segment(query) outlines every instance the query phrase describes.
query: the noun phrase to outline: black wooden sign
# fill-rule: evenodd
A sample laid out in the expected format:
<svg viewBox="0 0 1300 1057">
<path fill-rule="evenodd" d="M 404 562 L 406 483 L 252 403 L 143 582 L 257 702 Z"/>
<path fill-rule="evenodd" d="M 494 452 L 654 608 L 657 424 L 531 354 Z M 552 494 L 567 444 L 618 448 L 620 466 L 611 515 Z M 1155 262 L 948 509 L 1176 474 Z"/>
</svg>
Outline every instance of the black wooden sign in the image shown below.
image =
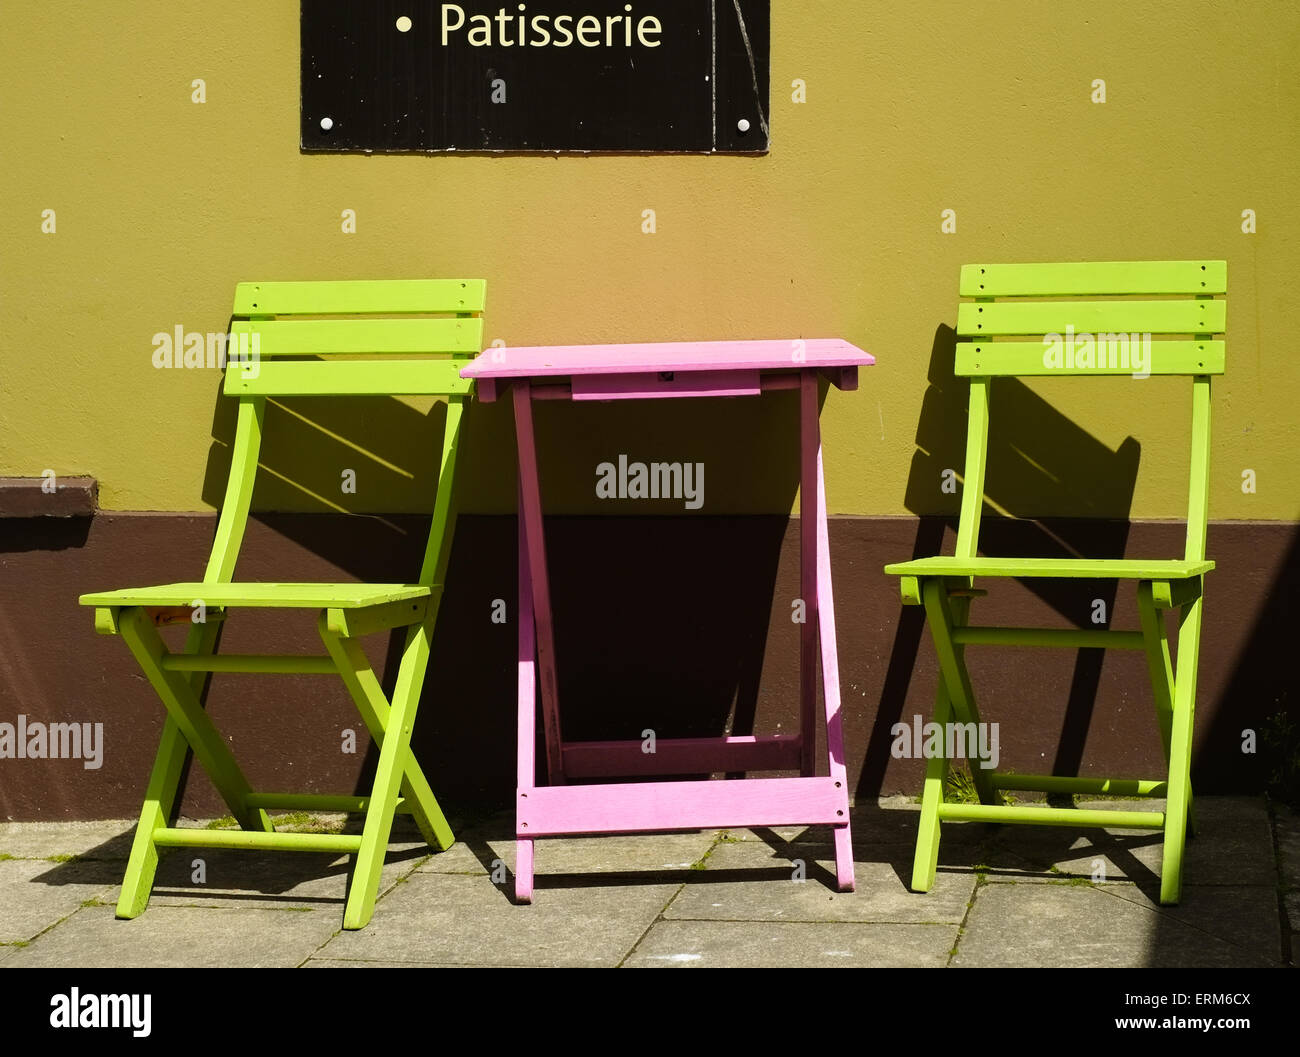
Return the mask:
<svg viewBox="0 0 1300 1057">
<path fill-rule="evenodd" d="M 399 0 L 301 0 L 301 148 L 306 151 L 423 152 L 766 152 L 769 144 L 769 0 Z"/>
</svg>

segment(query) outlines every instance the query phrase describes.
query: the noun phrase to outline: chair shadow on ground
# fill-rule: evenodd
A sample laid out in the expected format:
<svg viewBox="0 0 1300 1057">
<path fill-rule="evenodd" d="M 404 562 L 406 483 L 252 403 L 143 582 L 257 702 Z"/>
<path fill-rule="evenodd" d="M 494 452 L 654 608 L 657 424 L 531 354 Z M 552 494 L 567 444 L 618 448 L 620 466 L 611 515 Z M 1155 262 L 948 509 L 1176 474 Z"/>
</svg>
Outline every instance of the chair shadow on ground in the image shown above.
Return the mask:
<svg viewBox="0 0 1300 1057">
<path fill-rule="evenodd" d="M 1096 859 L 1103 859 L 1153 899 L 1158 898 L 1159 879 L 1133 852 L 1160 844 L 1161 834 L 1114 835 L 1096 829 L 1062 827 L 1050 832 L 1033 827 L 1028 841 L 1017 840 L 1016 827 L 971 823 L 947 830 L 949 838 L 940 845 L 939 872 L 1009 879 L 1040 874 L 1062 883 L 1094 876 Z M 544 870 L 536 875 L 536 890 L 601 888 L 656 884 L 760 883 L 776 880 L 791 881 L 796 870 L 804 882 L 837 893 L 832 835 L 829 827 L 816 825 L 790 828 L 789 838 L 768 827 L 749 827 L 753 840 L 767 846 L 773 862 L 770 866 L 723 869 L 696 866 L 569 873 Z M 854 857 L 857 864 L 885 863 L 891 870 L 901 891 L 910 885 L 917 812 L 873 804 L 853 808 Z M 499 815 L 467 830 L 462 839 L 488 876 L 502 873 L 502 846 L 514 841 L 512 820 Z M 1084 861 L 1082 867 L 1061 870 L 1057 864 L 1081 837 L 1090 843 L 1069 853 L 1072 858 Z M 509 899 L 514 879 L 507 868 L 502 885 L 503 897 Z"/>
<path fill-rule="evenodd" d="M 294 853 L 212 848 L 161 848 L 151 906 L 163 900 L 176 905 L 237 905 L 243 902 L 292 906 L 343 906 L 351 887 L 352 857 L 328 853 Z M 116 836 L 31 878 L 31 883 L 58 885 L 121 885 L 135 832 L 134 824 Z M 410 819 L 400 816 L 394 824 L 392 844 L 385 861 L 388 867 L 423 859 L 431 853 Z M 342 892 L 294 892 L 304 883 L 342 879 Z M 337 833 L 360 834 L 360 818 L 350 817 Z"/>
</svg>

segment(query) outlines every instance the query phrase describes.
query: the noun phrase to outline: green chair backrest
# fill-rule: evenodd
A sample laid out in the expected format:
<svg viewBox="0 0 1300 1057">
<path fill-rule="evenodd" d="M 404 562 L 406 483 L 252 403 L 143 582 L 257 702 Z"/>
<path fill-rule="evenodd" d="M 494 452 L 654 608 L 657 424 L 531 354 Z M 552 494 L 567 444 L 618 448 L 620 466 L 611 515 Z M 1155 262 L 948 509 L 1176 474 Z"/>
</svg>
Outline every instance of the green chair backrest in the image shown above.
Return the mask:
<svg viewBox="0 0 1300 1057">
<path fill-rule="evenodd" d="M 968 299 L 958 309 L 955 373 L 971 379 L 965 475 L 956 549 L 957 557 L 974 557 L 977 552 L 987 456 L 990 381 L 996 376 L 1188 375 L 1193 377 L 1190 477 L 1185 560 L 1203 560 L 1208 516 L 1208 474 L 1210 435 L 1210 378 L 1224 371 L 1226 317 L 1226 261 L 1184 261 L 1015 264 L 970 264 L 961 269 L 960 295 Z"/>
<path fill-rule="evenodd" d="M 297 282 L 245 282 L 237 285 L 224 393 L 240 398 L 231 469 L 205 582 L 229 582 L 247 522 L 260 449 L 267 396 L 435 395 L 449 397 L 448 432 L 459 430 L 460 411 L 472 390 L 472 381 L 460 377 L 459 370 L 481 350 L 485 280 L 430 279 Z M 421 583 L 442 573 L 427 553 Z"/>
<path fill-rule="evenodd" d="M 483 280 L 357 281 L 240 283 L 237 287 L 231 332 L 233 345 L 257 353 L 253 369 L 227 372 L 225 392 L 232 396 L 468 394 L 471 382 L 458 376 L 464 361 L 480 352 L 485 285 Z"/>
</svg>

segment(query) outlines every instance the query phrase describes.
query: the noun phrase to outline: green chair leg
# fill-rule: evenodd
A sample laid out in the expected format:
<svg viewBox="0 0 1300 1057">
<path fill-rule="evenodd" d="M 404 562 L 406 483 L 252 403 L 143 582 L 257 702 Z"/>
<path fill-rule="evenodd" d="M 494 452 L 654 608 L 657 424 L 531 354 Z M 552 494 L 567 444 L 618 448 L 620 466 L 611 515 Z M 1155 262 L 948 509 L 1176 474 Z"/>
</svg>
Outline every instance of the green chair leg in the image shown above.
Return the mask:
<svg viewBox="0 0 1300 1057">
<path fill-rule="evenodd" d="M 963 647 L 953 642 L 953 629 L 966 623 L 969 606 L 969 599 L 949 600 L 947 584 L 940 578 L 926 578 L 922 583 L 923 600 L 934 643 L 940 662 L 940 677 L 946 689 L 948 699 L 958 722 L 979 724 L 980 718 L 965 661 Z M 982 761 L 970 760 L 972 782 L 982 804 L 994 805 L 1002 803 L 993 786 L 990 770 L 980 765 Z"/>
<path fill-rule="evenodd" d="M 910 888 L 916 892 L 929 892 L 935 880 L 941 832 L 939 809 L 944 800 L 949 763 L 945 754 L 939 753 L 927 760 L 919 827 Z M 934 721 L 942 726 L 952 720 L 952 706 L 941 678 L 936 694 Z"/>
<path fill-rule="evenodd" d="M 143 912 L 149 902 L 159 860 L 158 848 L 153 839 L 154 832 L 167 826 L 173 811 L 189 746 L 178 724 L 169 712 L 166 718 L 133 841 L 115 915 L 120 919 L 131 919 Z M 220 631 L 219 623 L 195 625 L 190 632 L 183 652 L 192 655 L 207 655 L 213 653 Z M 191 693 L 199 694 L 207 677 L 205 672 L 193 672 L 188 680 Z M 265 813 L 257 812 L 261 819 L 266 819 Z M 264 826 L 270 830 L 268 819 Z"/>
<path fill-rule="evenodd" d="M 373 912 L 402 777 L 413 762 L 410 751 L 414 715 L 422 687 L 422 680 L 429 652 L 432 620 L 426 616 L 426 622 L 411 629 L 404 652 L 382 742 L 371 795 L 344 915 L 343 928 L 351 930 L 363 928 L 369 921 Z"/>
<path fill-rule="evenodd" d="M 183 674 L 162 668 L 162 659 L 167 651 L 155 627 L 143 608 L 132 607 L 121 610 L 120 633 L 188 744 L 202 764 L 234 817 L 245 830 L 274 832 L 265 810 L 248 806 L 245 799 L 253 793 L 227 744 L 199 702 L 191 682 Z"/>
<path fill-rule="evenodd" d="M 329 630 L 326 614 L 322 614 L 318 622 L 319 633 L 362 717 L 376 745 L 381 747 L 390 722 L 390 707 L 365 653 L 357 639 L 343 637 Z M 442 852 L 454 845 L 454 835 L 418 763 L 411 753 L 402 779 L 401 792 L 410 808 L 413 819 L 427 843 Z"/>
<path fill-rule="evenodd" d="M 1199 597 L 1184 608 L 1179 638 L 1171 736 L 1169 783 L 1166 805 L 1160 901 L 1165 905 L 1177 904 L 1181 899 L 1182 865 L 1186 831 L 1191 800 L 1190 773 L 1192 735 L 1194 727 L 1194 710 L 1203 600 Z"/>
<path fill-rule="evenodd" d="M 123 919 L 135 918 L 148 906 L 159 860 L 157 847 L 153 839 L 154 831 L 166 826 L 173 808 L 188 747 L 175 722 L 168 715 L 166 719 L 133 842 L 116 909 L 116 917 Z"/>
<path fill-rule="evenodd" d="M 1163 753 L 1168 766 L 1171 761 L 1171 740 L 1174 710 L 1175 682 L 1164 615 L 1154 604 L 1152 581 L 1141 581 L 1137 588 L 1138 606 Z M 1188 786 L 1187 831 L 1189 835 L 1195 835 L 1195 818 L 1192 793 Z"/>
</svg>

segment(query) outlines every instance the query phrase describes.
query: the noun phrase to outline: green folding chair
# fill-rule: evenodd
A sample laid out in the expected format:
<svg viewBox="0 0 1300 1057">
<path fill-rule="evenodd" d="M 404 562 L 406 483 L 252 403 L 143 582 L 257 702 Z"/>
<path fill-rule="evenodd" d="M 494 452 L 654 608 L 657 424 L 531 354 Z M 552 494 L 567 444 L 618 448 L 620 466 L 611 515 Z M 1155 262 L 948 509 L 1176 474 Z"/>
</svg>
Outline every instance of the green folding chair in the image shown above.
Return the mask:
<svg viewBox="0 0 1300 1057">
<path fill-rule="evenodd" d="M 452 833 L 411 751 L 410 742 L 443 587 L 454 527 L 453 484 L 463 411 L 473 389 L 458 370 L 480 350 L 485 284 L 481 279 L 242 283 L 237 286 L 230 341 L 245 357 L 227 364 L 224 392 L 239 399 L 229 481 L 203 581 L 87 594 L 79 602 L 94 607 L 97 632 L 121 635 L 168 711 L 117 907 L 118 918 L 137 917 L 149 902 L 161 846 L 270 849 L 355 855 L 343 927 L 361 929 L 371 918 L 395 811 L 410 813 L 428 844 L 443 851 L 453 843 Z M 434 511 L 419 579 L 408 584 L 247 583 L 232 580 L 250 509 L 267 397 L 400 395 L 446 396 L 447 412 Z M 202 704 L 209 673 L 335 674 L 342 679 L 380 751 L 368 796 L 254 792 Z M 219 627 L 241 606 L 316 610 L 325 654 L 312 656 L 218 654 Z M 187 751 L 193 751 L 241 828 L 228 831 L 170 826 Z M 277 832 L 266 809 L 358 812 L 365 818 L 361 834 Z M 387 700 L 360 642 L 364 635 L 406 628 L 392 700 Z M 157 629 L 172 622 L 192 625 L 181 652 L 169 652 Z"/>
<path fill-rule="evenodd" d="M 884 572 L 899 576 L 903 604 L 923 605 L 941 667 L 934 721 L 946 732 L 948 723 L 978 724 L 980 719 L 963 653 L 968 646 L 1001 645 L 1145 650 L 1168 773 L 1164 779 L 1142 780 L 998 773 L 976 758 L 969 762 L 979 804 L 944 803 L 949 760 L 941 753 L 928 760 L 911 888 L 924 892 L 934 884 L 941 822 L 963 820 L 1163 830 L 1161 903 L 1174 904 L 1180 899 L 1183 850 L 1191 812 L 1190 764 L 1204 576 L 1215 564 L 1205 558 L 1208 505 L 1211 377 L 1224 371 L 1226 299 L 1225 261 L 1174 261 L 1046 264 L 973 264 L 961 269 L 959 306 L 955 372 L 970 379 L 966 461 L 955 554 L 887 565 Z M 1191 457 L 1185 551 L 1182 560 L 988 557 L 979 555 L 992 379 L 1003 376 L 1149 375 L 1192 376 Z M 1136 580 L 1141 631 L 970 626 L 969 613 L 979 577 Z M 1001 790 L 1165 798 L 1165 811 L 1092 810 L 1004 804 Z M 1175 668 L 1162 610 L 1179 610 Z M 1115 296 L 1120 300 L 1079 300 Z"/>
</svg>

